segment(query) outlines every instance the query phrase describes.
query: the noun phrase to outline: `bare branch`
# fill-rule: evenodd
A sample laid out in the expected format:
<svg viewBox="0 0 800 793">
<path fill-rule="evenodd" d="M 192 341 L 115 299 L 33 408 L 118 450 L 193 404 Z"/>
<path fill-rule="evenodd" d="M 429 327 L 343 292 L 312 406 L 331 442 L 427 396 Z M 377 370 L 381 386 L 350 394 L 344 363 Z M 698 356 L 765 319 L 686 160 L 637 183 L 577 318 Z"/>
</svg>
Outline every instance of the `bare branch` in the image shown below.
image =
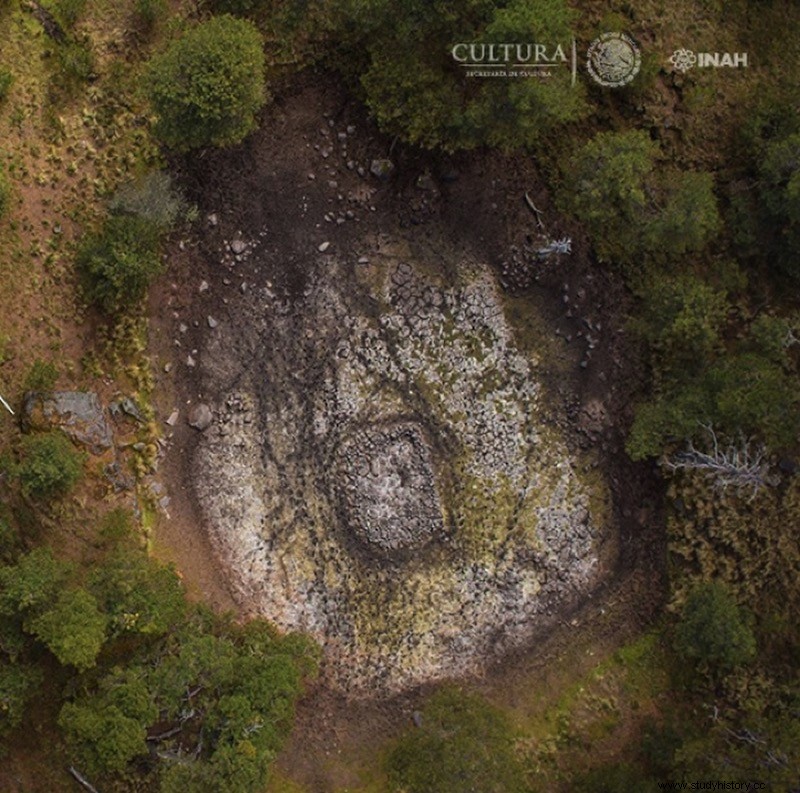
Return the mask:
<svg viewBox="0 0 800 793">
<path fill-rule="evenodd" d="M 715 490 L 724 490 L 730 487 L 737 489 L 751 489 L 754 496 L 764 485 L 770 484 L 768 476 L 769 467 L 763 446 L 751 447 L 750 442 L 743 438 L 737 443 L 721 448 L 718 437 L 711 424 L 700 424 L 710 435 L 711 452 L 700 451 L 690 440 L 687 450 L 676 454 L 664 463 L 671 470 L 693 470 L 705 473 L 708 478 L 713 480 Z"/>
<path fill-rule="evenodd" d="M 78 783 L 83 787 L 90 793 L 98 793 L 97 789 L 78 771 L 73 766 L 69 766 L 69 772 Z"/>
</svg>

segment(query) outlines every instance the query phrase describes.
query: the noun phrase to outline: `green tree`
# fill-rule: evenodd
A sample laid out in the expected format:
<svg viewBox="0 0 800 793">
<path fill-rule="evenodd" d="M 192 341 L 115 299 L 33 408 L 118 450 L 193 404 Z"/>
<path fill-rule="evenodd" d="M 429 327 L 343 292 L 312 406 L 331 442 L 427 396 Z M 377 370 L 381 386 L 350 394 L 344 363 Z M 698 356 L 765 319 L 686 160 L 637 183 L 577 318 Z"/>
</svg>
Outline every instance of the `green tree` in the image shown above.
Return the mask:
<svg viewBox="0 0 800 793">
<path fill-rule="evenodd" d="M 509 721 L 502 712 L 480 698 L 454 688 L 446 688 L 434 695 L 423 710 L 421 727 L 407 734 L 398 741 L 388 757 L 387 768 L 392 790 L 408 793 L 448 793 L 471 790 L 487 793 L 509 793 L 527 790 L 522 768 L 514 753 L 513 734 Z"/>
<path fill-rule="evenodd" d="M 42 675 L 39 669 L 18 663 L 7 663 L 0 660 L 0 736 L 4 736 L 15 728 L 21 723 L 26 711 L 27 705 L 36 686 L 41 683 Z"/>
<path fill-rule="evenodd" d="M 725 586 L 718 582 L 706 582 L 696 587 L 688 597 L 676 630 L 676 647 L 680 655 L 715 669 L 726 671 L 748 662 L 754 658 L 756 651 L 755 639 L 745 616 Z"/>
<path fill-rule="evenodd" d="M 642 308 L 633 323 L 634 327 L 648 343 L 655 357 L 658 376 L 665 375 L 685 381 L 687 374 L 701 370 L 713 359 L 713 355 L 721 346 L 721 336 L 730 308 L 724 293 L 692 276 L 667 276 L 657 273 L 650 278 L 643 289 Z"/>
<path fill-rule="evenodd" d="M 512 151 L 535 144 L 561 124 L 578 119 L 587 112 L 582 88 L 571 86 L 568 69 L 555 69 L 550 79 L 472 80 L 464 78 L 463 69 L 453 58 L 450 50 L 461 41 L 475 44 L 549 42 L 569 45 L 573 15 L 564 0 L 548 0 L 534 4 L 518 0 L 496 4 L 474 0 L 430 4 L 419 0 L 408 0 L 402 3 L 375 3 L 369 10 L 369 22 L 363 16 L 365 10 L 357 5 L 348 17 L 363 34 L 362 43 L 368 61 L 360 75 L 368 105 L 384 131 L 426 148 L 440 148 L 450 151 L 488 145 Z"/>
<path fill-rule="evenodd" d="M 28 622 L 26 629 L 46 645 L 62 664 L 69 664 L 82 671 L 94 666 L 98 655 L 105 641 L 108 618 L 100 612 L 96 599 L 83 588 L 63 590 L 53 605 Z"/>
<path fill-rule="evenodd" d="M 107 219 L 100 233 L 91 236 L 83 242 L 76 256 L 76 265 L 87 299 L 109 315 L 129 308 L 142 300 L 152 279 L 162 271 L 162 263 L 159 256 L 159 233 L 157 227 L 147 219 L 133 215 L 114 215 Z"/>
<path fill-rule="evenodd" d="M 90 580 L 90 588 L 101 604 L 104 612 L 109 616 L 111 633 L 115 635 L 131 633 L 147 635 L 161 635 L 180 622 L 185 612 L 185 601 L 181 583 L 173 567 L 161 564 L 149 558 L 141 551 L 124 548 L 115 552 L 94 571 Z"/>
<path fill-rule="evenodd" d="M 59 723 L 72 750 L 90 773 L 103 774 L 124 771 L 133 759 L 147 753 L 146 739 L 148 727 L 157 720 L 158 712 L 147 686 L 138 670 L 130 669 L 125 672 L 113 673 L 102 682 L 101 690 L 94 695 L 64 704 L 59 715 Z"/>
<path fill-rule="evenodd" d="M 600 132 L 583 147 L 565 175 L 565 202 L 586 226 L 598 256 L 603 260 L 627 265 L 638 264 L 642 259 L 660 261 L 702 249 L 720 227 L 711 175 L 697 172 L 660 171 L 656 166 L 658 147 L 643 130 L 630 130 L 622 132 Z"/>
<path fill-rule="evenodd" d="M 21 459 L 18 468 L 18 474 L 24 493 L 36 499 L 49 499 L 66 494 L 76 484 L 83 474 L 83 455 L 78 452 L 67 438 L 59 432 L 48 433 L 24 436 L 20 444 L 19 451 Z"/>
<path fill-rule="evenodd" d="M 53 601 L 66 582 L 71 572 L 71 566 L 60 560 L 55 559 L 50 549 L 42 547 L 22 556 L 15 566 L 0 567 L 0 614 L 8 616 L 32 612 L 42 608 Z"/>
<path fill-rule="evenodd" d="M 769 142 L 765 147 L 760 166 L 760 192 L 762 204 L 767 216 L 767 225 L 771 228 L 779 261 L 784 270 L 795 277 L 800 276 L 800 186 L 800 131 L 782 138 Z"/>
<path fill-rule="evenodd" d="M 265 66 L 262 37 L 250 22 L 224 14 L 197 25 L 151 61 L 148 73 L 148 92 L 158 119 L 155 132 L 168 147 L 184 151 L 205 146 L 224 146 L 237 143 L 256 128 L 256 115 L 266 101 Z"/>
</svg>

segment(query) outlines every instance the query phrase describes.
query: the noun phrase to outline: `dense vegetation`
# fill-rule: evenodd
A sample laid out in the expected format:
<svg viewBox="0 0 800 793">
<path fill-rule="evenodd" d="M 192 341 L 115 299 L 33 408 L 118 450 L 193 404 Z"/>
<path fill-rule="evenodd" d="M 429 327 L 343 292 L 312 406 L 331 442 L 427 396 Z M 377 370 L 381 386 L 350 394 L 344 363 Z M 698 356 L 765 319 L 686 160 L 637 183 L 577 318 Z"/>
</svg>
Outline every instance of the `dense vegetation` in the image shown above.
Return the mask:
<svg viewBox="0 0 800 793">
<path fill-rule="evenodd" d="M 152 281 L 163 270 L 162 245 L 174 227 L 195 217 L 166 176 L 166 156 L 239 143 L 255 129 L 270 86 L 310 63 L 339 73 L 391 141 L 435 152 L 500 150 L 521 158 L 534 153 L 560 210 L 586 231 L 596 265 L 626 283 L 630 298 L 629 332 L 639 340 L 649 379 L 630 423 L 626 452 L 643 466 L 657 465 L 665 481 L 670 599 L 642 667 L 661 681 L 658 693 L 640 697 L 656 715 L 601 758 L 585 751 L 567 702 L 559 702 L 554 737 L 542 739 L 481 698 L 447 688 L 430 698 L 418 726 L 389 746 L 382 773 L 396 791 L 634 790 L 662 779 L 765 779 L 780 791 L 800 786 L 800 629 L 800 482 L 797 471 L 800 389 L 798 379 L 800 244 L 800 71 L 795 64 L 798 10 L 781 2 L 702 4 L 709 30 L 757 43 L 775 77 L 753 70 L 732 89 L 696 71 L 679 77 L 647 61 L 634 84 L 615 92 L 570 82 L 565 70 L 551 80 L 465 80 L 448 52 L 453 43 L 591 40 L 600 30 L 622 28 L 649 35 L 645 9 L 602 18 L 580 3 L 467 0 L 274 3 L 263 0 L 211 0 L 173 15 L 163 0 L 126 2 L 112 24 L 84 0 L 52 0 L 35 19 L 16 2 L 0 2 L 0 122 L 8 139 L 0 153 L 0 254 L 3 270 L 0 365 L 8 363 L 0 391 L 47 390 L 60 374 L 77 382 L 76 364 L 46 360 L 60 348 L 52 317 L 76 297 L 108 319 L 79 376 L 106 378 L 110 372 L 146 406 L 152 383 L 140 308 Z M 22 732 L 38 729 L 49 743 L 49 763 L 78 768 L 104 790 L 263 792 L 273 761 L 291 727 L 294 702 L 314 670 L 316 653 L 301 637 L 280 635 L 263 621 L 240 625 L 188 602 L 175 569 L 153 561 L 142 538 L 148 503 L 136 520 L 104 505 L 114 499 L 103 473 L 58 432 L 23 435 L 12 429 L 0 436 L 0 733 L 13 753 Z M 45 221 L 47 245 L 30 241 L 34 222 L 19 218 L 25 190 L 39 190 L 46 210 L 63 177 L 31 166 L 31 161 L 60 167 L 78 184 L 67 200 L 76 240 Z M 158 433 L 145 409 L 131 473 L 148 472 Z M 687 36 L 678 14 L 644 4 L 658 21 L 661 44 Z M 34 323 L 16 326 L 17 296 L 37 294 L 42 283 L 49 288 Z M 33 260 L 38 268 L 24 291 L 14 279 Z M 578 746 L 574 769 L 558 763 Z M 615 710 L 598 694 L 595 710 Z"/>
</svg>

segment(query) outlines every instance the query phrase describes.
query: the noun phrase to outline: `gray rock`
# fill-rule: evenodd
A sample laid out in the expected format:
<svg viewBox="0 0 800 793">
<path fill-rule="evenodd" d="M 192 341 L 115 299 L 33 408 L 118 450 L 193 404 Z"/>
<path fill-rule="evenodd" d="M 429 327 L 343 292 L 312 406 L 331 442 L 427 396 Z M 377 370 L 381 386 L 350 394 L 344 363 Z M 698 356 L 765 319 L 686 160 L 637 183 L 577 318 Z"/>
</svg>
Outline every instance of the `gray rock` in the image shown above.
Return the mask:
<svg viewBox="0 0 800 793">
<path fill-rule="evenodd" d="M 331 242 L 326 241 L 322 243 L 318 246 L 318 248 L 319 252 L 323 252 L 327 251 L 330 246 Z"/>
<path fill-rule="evenodd" d="M 171 412 L 171 413 L 165 422 L 168 426 L 176 426 L 179 416 L 179 411 L 176 409 Z"/>
<path fill-rule="evenodd" d="M 233 240 L 230 244 L 231 249 L 234 254 L 242 254 L 247 248 L 246 243 L 242 240 L 237 238 Z"/>
<path fill-rule="evenodd" d="M 209 406 L 203 403 L 199 403 L 190 410 L 188 417 L 188 424 L 192 427 L 200 431 L 206 430 L 213 423 L 213 415 Z"/>
<path fill-rule="evenodd" d="M 374 176 L 382 181 L 389 180 L 395 169 L 394 163 L 388 159 L 374 159 L 370 166 L 370 171 Z"/>
<path fill-rule="evenodd" d="M 201 294 L 209 290 L 209 285 L 207 281 L 203 280 L 200 284 L 198 290 Z"/>
<path fill-rule="evenodd" d="M 74 441 L 86 447 L 95 454 L 99 454 L 112 447 L 113 437 L 106 413 L 97 395 L 92 392 L 30 392 L 25 395 L 22 420 L 23 429 L 27 431 L 38 431 L 59 429 Z"/>
<path fill-rule="evenodd" d="M 207 323 L 209 327 L 209 328 L 214 329 L 218 327 L 219 323 L 215 318 L 209 315 L 207 318 Z"/>
</svg>

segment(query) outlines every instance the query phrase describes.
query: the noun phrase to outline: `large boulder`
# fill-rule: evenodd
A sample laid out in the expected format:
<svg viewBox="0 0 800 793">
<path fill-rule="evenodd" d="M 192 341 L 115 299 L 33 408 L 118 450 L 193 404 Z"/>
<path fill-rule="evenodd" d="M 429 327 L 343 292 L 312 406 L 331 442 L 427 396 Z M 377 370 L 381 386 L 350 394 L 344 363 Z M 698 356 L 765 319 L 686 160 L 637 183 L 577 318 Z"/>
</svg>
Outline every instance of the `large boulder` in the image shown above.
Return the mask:
<svg viewBox="0 0 800 793">
<path fill-rule="evenodd" d="M 62 392 L 29 392 L 25 394 L 22 421 L 23 429 L 27 431 L 43 431 L 59 429 L 75 442 L 85 447 L 95 454 L 101 454 L 113 446 L 113 437 L 106 413 L 97 395 L 91 392 L 60 391 Z"/>
</svg>

